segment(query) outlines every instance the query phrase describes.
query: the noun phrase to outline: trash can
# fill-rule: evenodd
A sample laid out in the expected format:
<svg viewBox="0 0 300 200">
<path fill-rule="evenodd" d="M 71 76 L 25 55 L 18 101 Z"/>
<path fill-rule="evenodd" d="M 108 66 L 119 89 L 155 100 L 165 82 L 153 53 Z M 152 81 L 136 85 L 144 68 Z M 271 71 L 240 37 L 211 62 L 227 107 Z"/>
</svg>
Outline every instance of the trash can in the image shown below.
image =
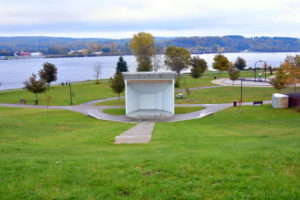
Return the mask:
<svg viewBox="0 0 300 200">
<path fill-rule="evenodd" d="M 235 99 L 233 102 L 233 106 L 236 107 L 237 105 L 237 101 Z"/>
<path fill-rule="evenodd" d="M 216 76 L 214 76 L 214 79 L 216 79 Z"/>
</svg>

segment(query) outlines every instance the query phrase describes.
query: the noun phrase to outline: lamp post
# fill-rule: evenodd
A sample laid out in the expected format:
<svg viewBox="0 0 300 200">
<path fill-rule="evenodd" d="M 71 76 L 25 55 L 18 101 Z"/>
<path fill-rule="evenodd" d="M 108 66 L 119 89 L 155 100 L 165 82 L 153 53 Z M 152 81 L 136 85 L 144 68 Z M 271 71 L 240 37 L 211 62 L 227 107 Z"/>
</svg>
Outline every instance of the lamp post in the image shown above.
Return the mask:
<svg viewBox="0 0 300 200">
<path fill-rule="evenodd" d="M 264 65 L 265 77 L 265 83 L 266 81 L 266 74 L 267 64 L 264 60 L 263 63 L 264 61 Z"/>
<path fill-rule="evenodd" d="M 70 104 L 73 105 L 72 98 L 72 93 L 71 86 L 71 82 L 69 82 L 70 96 Z"/>
<path fill-rule="evenodd" d="M 255 75 L 255 83 L 256 81 L 256 67 L 257 63 L 261 61 L 261 60 L 257 61 L 255 63 L 255 69 L 254 67 Z"/>
<path fill-rule="evenodd" d="M 243 87 L 243 81 L 242 83 L 243 79 L 241 77 L 241 95 L 240 102 L 244 101 L 243 100 L 243 90 L 242 85 Z"/>
</svg>

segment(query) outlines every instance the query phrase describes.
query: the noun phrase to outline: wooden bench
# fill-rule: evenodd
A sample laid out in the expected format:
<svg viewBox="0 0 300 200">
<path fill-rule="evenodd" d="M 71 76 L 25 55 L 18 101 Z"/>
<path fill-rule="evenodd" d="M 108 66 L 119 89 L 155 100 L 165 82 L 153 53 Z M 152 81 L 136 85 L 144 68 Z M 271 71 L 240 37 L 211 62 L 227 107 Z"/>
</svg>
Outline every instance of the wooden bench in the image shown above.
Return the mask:
<svg viewBox="0 0 300 200">
<path fill-rule="evenodd" d="M 263 101 L 254 101 L 253 104 L 253 106 L 257 105 L 261 105 L 262 106 L 263 105 Z"/>
<path fill-rule="evenodd" d="M 20 104 L 26 104 L 26 100 L 24 99 L 20 99 Z"/>
</svg>

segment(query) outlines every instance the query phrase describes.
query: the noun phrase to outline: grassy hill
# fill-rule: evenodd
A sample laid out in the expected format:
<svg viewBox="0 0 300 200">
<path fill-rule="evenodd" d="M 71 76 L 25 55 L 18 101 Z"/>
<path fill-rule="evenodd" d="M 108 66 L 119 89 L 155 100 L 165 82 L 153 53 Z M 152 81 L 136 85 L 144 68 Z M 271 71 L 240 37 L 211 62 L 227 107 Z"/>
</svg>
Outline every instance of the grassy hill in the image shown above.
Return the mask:
<svg viewBox="0 0 300 200">
<path fill-rule="evenodd" d="M 293 109 L 275 110 L 270 106 L 256 107 L 231 108 L 206 118 L 181 122 L 169 123 L 157 123 L 155 127 L 152 140 L 149 144 L 131 145 L 117 145 L 113 144 L 114 137 L 134 125 L 97 120 L 71 111 L 60 111 L 52 110 L 47 115 L 45 110 L 13 108 L 0 108 L 0 193 L 1 199 L 198 199 L 300 199 L 300 193 L 300 116 Z"/>
</svg>

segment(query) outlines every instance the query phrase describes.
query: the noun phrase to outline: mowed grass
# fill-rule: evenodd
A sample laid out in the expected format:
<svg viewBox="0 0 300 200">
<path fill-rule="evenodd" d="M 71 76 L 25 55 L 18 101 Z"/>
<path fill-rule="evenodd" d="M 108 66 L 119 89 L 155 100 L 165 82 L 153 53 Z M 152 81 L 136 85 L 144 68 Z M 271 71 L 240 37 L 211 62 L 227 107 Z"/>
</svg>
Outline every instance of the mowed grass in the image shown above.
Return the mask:
<svg viewBox="0 0 300 200">
<path fill-rule="evenodd" d="M 204 107 L 175 107 L 175 114 L 182 114 L 198 111 L 204 109 Z M 114 115 L 125 115 L 125 108 L 110 108 L 108 109 L 104 109 L 103 112 L 107 114 Z"/>
<path fill-rule="evenodd" d="M 117 96 L 117 94 L 113 93 L 111 89 L 108 84 L 108 80 L 101 80 L 99 84 L 95 84 L 95 81 L 91 81 L 72 84 L 72 92 L 73 96 L 72 99 L 74 105 L 80 104 L 85 102 L 93 100 L 100 99 Z M 46 96 L 51 96 L 52 100 L 51 105 L 70 105 L 70 93 L 69 86 L 63 86 L 60 85 L 56 86 L 51 86 L 50 90 L 44 93 L 38 95 L 39 105 L 46 105 Z M 12 91 L 0 91 L 0 103 L 19 103 L 21 98 L 27 100 L 27 104 L 34 104 L 35 98 L 35 94 L 32 93 L 25 90 L 14 90 Z"/>
<path fill-rule="evenodd" d="M 230 103 L 234 101 L 235 100 L 239 101 L 241 97 L 241 91 L 240 87 L 220 87 L 218 88 L 213 88 L 205 89 L 190 91 L 190 95 L 186 95 L 185 99 L 176 99 L 175 102 L 177 104 L 203 104 L 226 103 Z M 244 87 L 243 90 L 243 102 L 248 102 L 266 100 L 271 100 L 272 98 L 272 94 L 276 92 L 277 91 L 273 88 L 259 88 Z"/>
<path fill-rule="evenodd" d="M 235 100 L 240 101 L 241 92 L 240 87 L 232 87 L 228 86 L 230 87 L 225 87 L 213 88 L 197 90 L 190 91 L 190 95 L 185 95 L 185 99 L 175 99 L 175 104 L 205 104 L 226 103 L 230 103 Z M 266 100 L 272 100 L 272 94 L 277 92 L 272 88 L 261 88 L 255 87 L 257 88 L 243 87 L 243 102 L 248 102 Z M 121 99 L 120 102 L 117 100 L 111 100 L 105 101 L 95 104 L 100 106 L 107 105 L 125 105 L 125 99 Z M 175 95 L 176 95 L 180 92 L 176 92 Z"/>
<path fill-rule="evenodd" d="M 108 80 L 101 80 L 99 85 L 95 84 L 95 81 L 90 81 L 74 83 L 72 85 L 72 96 L 73 104 L 76 105 L 89 101 L 117 96 L 117 94 L 113 93 L 110 87 L 109 88 Z M 46 96 L 51 96 L 52 98 L 51 105 L 70 105 L 70 93 L 69 86 L 63 86 L 60 85 L 56 86 L 51 86 L 50 90 L 46 91 L 46 93 L 38 94 L 39 105 L 46 105 Z M 19 103 L 21 98 L 27 100 L 27 104 L 35 104 L 35 94 L 32 93 L 25 90 L 20 89 L 17 90 L 0 91 L 0 103 Z M 189 88 L 210 86 L 215 85 L 211 82 L 216 74 L 217 76 L 217 72 L 207 72 L 200 78 L 196 80 L 192 78 L 189 74 L 182 75 L 181 84 L 180 89 Z M 119 104 L 118 100 L 114 100 L 110 101 L 104 102 L 97 104 L 100 105 L 124 105 L 124 99 Z M 252 72 L 243 71 L 240 76 L 245 77 L 251 76 Z M 228 72 L 223 72 L 220 77 L 228 77 Z"/>
<path fill-rule="evenodd" d="M 113 144 L 114 137 L 134 125 L 132 124 L 101 121 L 73 112 L 50 110 L 50 114 L 46 114 L 45 110 L 13 108 L 0 108 L 0 193 L 1 199 L 300 199 L 300 115 L 291 109 L 275 110 L 269 104 L 261 107 L 252 107 L 232 108 L 201 119 L 171 123 L 156 123 L 151 143 L 147 144 L 117 145 Z"/>
</svg>

